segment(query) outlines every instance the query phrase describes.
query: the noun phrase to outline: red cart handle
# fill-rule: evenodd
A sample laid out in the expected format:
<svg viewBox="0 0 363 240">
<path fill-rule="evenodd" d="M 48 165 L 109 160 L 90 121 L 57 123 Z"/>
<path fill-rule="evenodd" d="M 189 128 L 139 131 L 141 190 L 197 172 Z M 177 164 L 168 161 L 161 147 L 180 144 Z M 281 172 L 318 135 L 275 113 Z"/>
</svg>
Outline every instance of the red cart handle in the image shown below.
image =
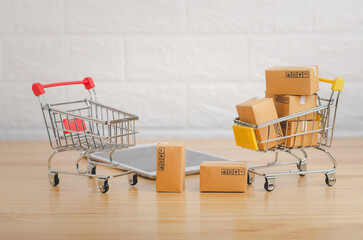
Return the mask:
<svg viewBox="0 0 363 240">
<path fill-rule="evenodd" d="M 44 84 L 44 85 L 40 83 L 35 83 L 32 85 L 32 89 L 35 95 L 35 96 L 39 96 L 45 93 L 45 88 L 55 87 L 60 86 L 70 85 L 83 84 L 87 90 L 91 89 L 95 87 L 95 85 L 92 79 L 93 78 L 87 77 L 83 79 L 85 80 L 79 81 L 60 82 L 56 83 Z"/>
</svg>

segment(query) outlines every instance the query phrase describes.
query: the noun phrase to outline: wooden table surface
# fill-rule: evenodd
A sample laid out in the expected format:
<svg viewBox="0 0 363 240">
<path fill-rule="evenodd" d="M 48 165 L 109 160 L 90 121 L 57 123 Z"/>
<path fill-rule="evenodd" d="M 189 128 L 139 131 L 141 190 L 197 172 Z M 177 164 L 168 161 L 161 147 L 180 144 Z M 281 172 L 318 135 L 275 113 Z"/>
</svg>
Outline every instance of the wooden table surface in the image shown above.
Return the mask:
<svg viewBox="0 0 363 240">
<path fill-rule="evenodd" d="M 229 238 L 298 239 L 363 239 L 363 139 L 336 139 L 330 151 L 338 161 L 337 182 L 333 187 L 326 187 L 323 174 L 312 174 L 305 177 L 291 176 L 281 176 L 276 179 L 276 189 L 268 194 L 263 187 L 264 179 L 257 176 L 255 182 L 249 186 L 247 193 L 199 193 L 199 175 L 186 177 L 186 191 L 182 193 L 155 193 L 155 181 L 140 178 L 136 187 L 129 187 L 126 177 L 109 180 L 110 190 L 105 195 L 99 192 L 95 179 L 69 175 L 60 175 L 60 185 L 52 188 L 48 182 L 47 159 L 51 151 L 48 141 L 0 141 L 0 239 L 145 239 L 225 239 Z M 273 160 L 273 154 L 264 154 L 236 147 L 232 139 L 185 140 L 187 147 L 239 160 L 247 161 L 249 166 Z M 329 163 L 321 152 L 308 150 L 309 157 L 308 169 L 330 168 Z M 65 153 L 55 160 L 56 166 L 72 170 L 74 161 L 80 153 Z M 98 167 L 99 172 L 109 173 L 116 171 Z M 139 144 L 158 140 L 138 141 Z M 289 159 L 287 155 L 281 159 Z"/>
</svg>

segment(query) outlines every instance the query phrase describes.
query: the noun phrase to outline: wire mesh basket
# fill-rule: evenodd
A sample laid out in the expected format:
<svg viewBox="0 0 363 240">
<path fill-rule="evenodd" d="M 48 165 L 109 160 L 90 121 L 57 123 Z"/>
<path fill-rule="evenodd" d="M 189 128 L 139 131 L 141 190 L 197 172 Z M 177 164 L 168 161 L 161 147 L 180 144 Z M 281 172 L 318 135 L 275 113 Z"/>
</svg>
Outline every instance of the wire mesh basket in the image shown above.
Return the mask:
<svg viewBox="0 0 363 240">
<path fill-rule="evenodd" d="M 336 181 L 335 174 L 336 162 L 334 158 L 325 148 L 330 147 L 332 143 L 336 116 L 340 94 L 344 87 L 344 81 L 341 77 L 331 80 L 320 78 L 320 81 L 333 84 L 332 85 L 330 98 L 318 98 L 318 106 L 314 108 L 283 117 L 257 125 L 242 122 L 238 118 L 234 119 L 234 123 L 233 128 L 236 144 L 238 146 L 262 152 L 275 152 L 275 161 L 271 162 L 266 165 L 251 167 L 248 172 L 248 183 L 251 184 L 254 180 L 254 175 L 259 175 L 265 177 L 265 190 L 272 191 L 275 187 L 275 176 L 279 175 L 296 174 L 303 176 L 308 173 L 324 173 L 326 176 L 326 184 L 330 186 L 334 185 Z M 304 148 L 314 148 L 324 152 L 333 163 L 333 167 L 329 169 L 313 170 L 307 171 L 307 154 Z M 297 165 L 297 170 L 291 170 L 287 172 L 261 172 L 256 170 L 258 169 L 274 167 L 292 164 Z M 278 163 L 278 156 L 279 152 L 286 152 L 293 156 L 298 161 Z M 296 152 L 302 152 L 302 156 L 299 156 Z"/>
<path fill-rule="evenodd" d="M 129 183 L 134 186 L 137 182 L 137 173 L 134 171 L 128 171 L 120 174 L 107 176 L 101 175 L 96 175 L 96 164 L 88 158 L 90 154 L 97 151 L 109 151 L 111 160 L 114 151 L 134 146 L 136 145 L 136 137 L 135 122 L 139 117 L 114 108 L 106 106 L 97 102 L 96 97 L 95 86 L 91 78 L 86 78 L 82 81 L 66 82 L 47 84 L 34 83 L 32 87 L 34 93 L 39 99 L 51 147 L 55 150 L 48 159 L 49 177 L 50 183 L 55 187 L 59 182 L 58 173 L 73 174 L 98 178 L 99 186 L 101 192 L 108 192 L 108 179 L 124 175 L 129 174 Z M 89 93 L 89 98 L 81 100 L 50 104 L 45 96 L 45 88 L 55 87 L 76 84 L 83 84 Z M 51 161 L 55 154 L 69 150 L 83 151 L 82 156 L 76 161 L 76 172 L 51 169 Z M 87 158 L 89 162 L 87 171 L 79 169 L 79 163 L 82 158 Z M 111 167 L 115 167 L 111 164 L 101 164 Z"/>
</svg>

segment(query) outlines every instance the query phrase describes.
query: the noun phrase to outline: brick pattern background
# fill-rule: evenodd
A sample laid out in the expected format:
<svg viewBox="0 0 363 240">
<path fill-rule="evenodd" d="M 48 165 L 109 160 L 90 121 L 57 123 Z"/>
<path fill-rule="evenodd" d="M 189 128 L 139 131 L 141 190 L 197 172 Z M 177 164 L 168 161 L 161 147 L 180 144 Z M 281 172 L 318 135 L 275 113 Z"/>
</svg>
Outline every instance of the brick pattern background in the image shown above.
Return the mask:
<svg viewBox="0 0 363 240">
<path fill-rule="evenodd" d="M 87 76 L 94 78 L 99 99 L 105 103 L 139 115 L 140 119 L 137 125 L 141 137 L 175 138 L 192 137 L 232 137 L 232 120 L 236 116 L 235 105 L 254 96 L 260 97 L 264 95 L 264 69 L 278 65 L 304 65 L 319 64 L 320 75 L 328 78 L 345 77 L 346 86 L 341 99 L 335 132 L 336 136 L 363 136 L 363 110 L 361 106 L 363 89 L 363 0 L 258 0 L 254 1 L 242 0 L 59 0 L 0 0 L 0 139 L 42 139 L 47 137 L 38 101 L 31 91 L 31 83 L 36 82 L 46 83 L 60 81 L 80 80 Z M 50 101 L 70 100 L 80 98 L 84 93 L 82 86 L 47 91 Z M 329 87 L 321 84 L 321 95 L 329 94 Z"/>
</svg>

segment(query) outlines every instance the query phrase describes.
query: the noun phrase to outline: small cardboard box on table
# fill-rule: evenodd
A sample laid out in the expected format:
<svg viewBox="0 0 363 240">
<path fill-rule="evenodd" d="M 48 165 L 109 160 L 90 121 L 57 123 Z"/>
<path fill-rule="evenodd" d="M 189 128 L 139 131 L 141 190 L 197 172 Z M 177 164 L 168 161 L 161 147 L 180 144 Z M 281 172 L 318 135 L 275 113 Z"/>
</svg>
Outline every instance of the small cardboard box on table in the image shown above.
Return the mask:
<svg viewBox="0 0 363 240">
<path fill-rule="evenodd" d="M 246 192 L 247 188 L 247 167 L 245 163 L 241 162 L 221 161 L 222 162 L 203 162 L 200 166 L 200 191 L 203 192 Z"/>
</svg>

